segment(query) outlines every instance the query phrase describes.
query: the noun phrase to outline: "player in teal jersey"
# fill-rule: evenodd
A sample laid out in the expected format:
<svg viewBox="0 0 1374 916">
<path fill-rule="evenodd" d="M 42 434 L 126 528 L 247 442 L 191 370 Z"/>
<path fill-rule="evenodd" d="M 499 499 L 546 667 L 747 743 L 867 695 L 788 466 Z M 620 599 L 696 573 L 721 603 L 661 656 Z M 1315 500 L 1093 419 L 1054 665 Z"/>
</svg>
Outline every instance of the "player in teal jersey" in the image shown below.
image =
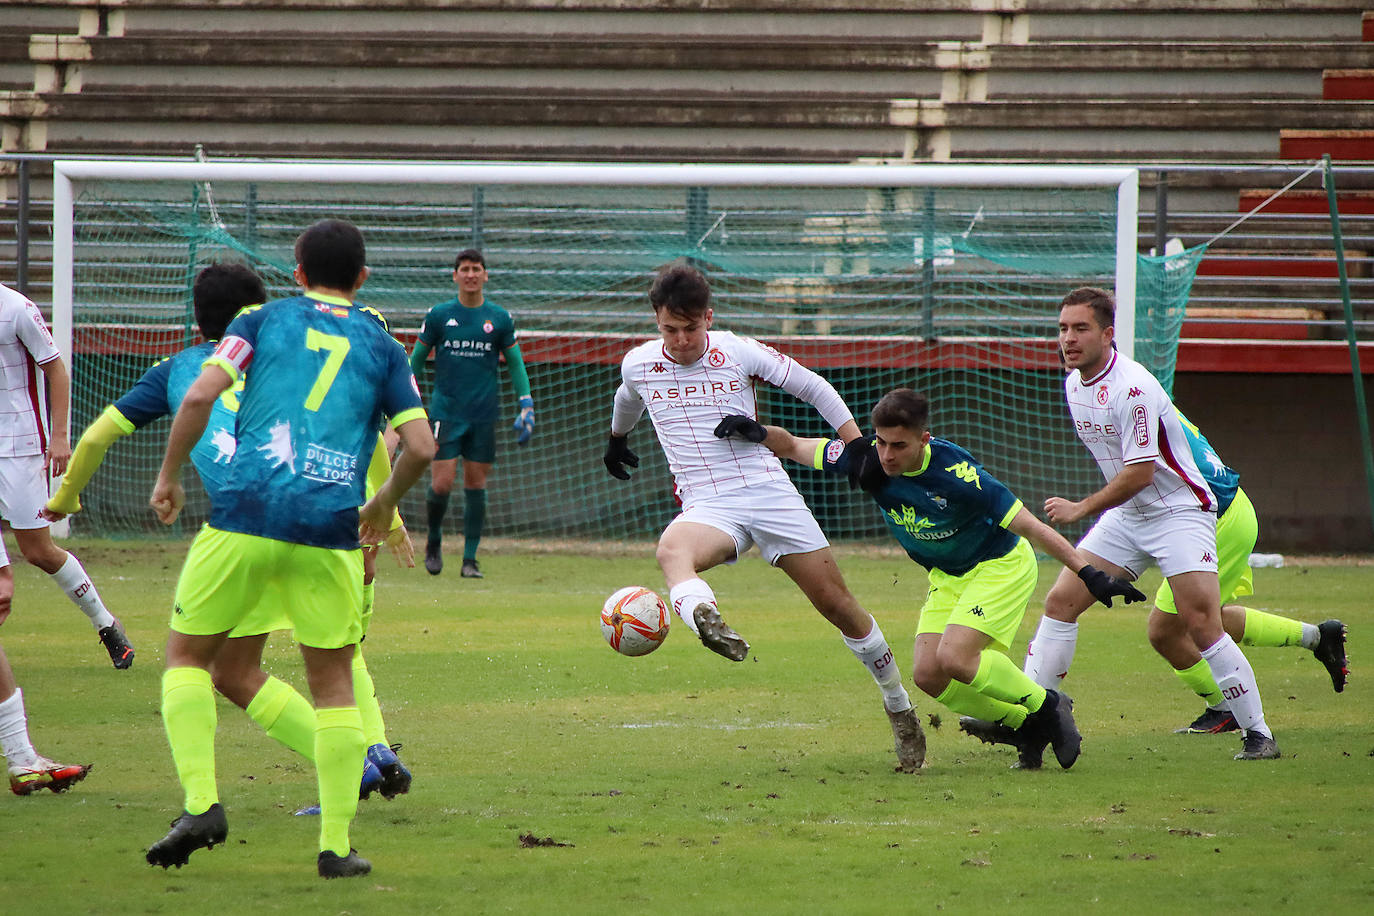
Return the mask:
<svg viewBox="0 0 1374 916">
<path fill-rule="evenodd" d="M 1258 522 L 1255 509 L 1240 485 L 1240 475 L 1224 463 L 1198 428 L 1179 412 L 1184 432 L 1197 464 L 1218 501 L 1217 542 L 1218 574 L 1224 630 L 1238 643 L 1247 646 L 1273 647 L 1298 646 L 1308 649 L 1327 670 L 1335 692 L 1342 692 L 1349 672 L 1345 650 L 1346 626 L 1336 619 L 1313 624 L 1243 606 L 1237 599 L 1253 593 L 1253 574 L 1248 561 L 1258 539 Z M 1226 705 L 1219 686 L 1192 641 L 1178 624 L 1177 609 L 1167 580 L 1160 584 L 1148 622 L 1150 644 L 1171 666 L 1179 679 L 1208 705 L 1194 721 L 1176 732 L 1216 734 L 1238 730 L 1240 726 Z"/>
<path fill-rule="evenodd" d="M 85 430 L 75 448 L 59 489 L 47 502 L 42 515 L 51 523 L 81 510 L 80 494 L 101 463 L 110 444 L 174 412 L 234 316 L 244 307 L 264 303 L 267 294 L 260 278 L 245 264 L 215 263 L 200 270 L 193 285 L 193 309 L 203 341 L 157 363 Z M 262 670 L 262 655 L 269 632 L 290 626 L 283 617 L 237 628 L 217 656 L 212 671 L 213 684 L 220 693 L 246 711 L 271 737 L 310 760 L 313 755 L 314 713 L 308 702 L 292 687 Z M 388 798 L 409 790 L 410 775 L 389 744 L 373 684 L 360 647 L 354 662 L 355 689 L 369 746 L 360 792 L 363 798 L 376 791 Z M 224 486 L 227 468 L 235 450 L 235 415 L 238 390 L 231 390 L 216 401 L 205 431 L 191 454 L 191 461 L 211 499 Z M 399 565 L 414 565 L 411 542 L 398 517 L 388 540 Z M 364 551 L 364 637 L 371 614 L 376 562 L 375 548 Z M 387 465 L 370 474 L 379 484 L 389 469 Z M 386 453 L 379 440 L 380 459 L 385 463 Z"/>
<path fill-rule="evenodd" d="M 361 631 L 362 561 L 359 541 L 378 544 L 387 535 L 401 495 L 420 478 L 436 450 L 405 355 L 375 311 L 352 303 L 367 274 L 362 236 L 350 223 L 327 219 L 307 229 L 297 240 L 295 277 L 306 292 L 245 310 L 232 322 L 177 410 L 151 504 L 163 523 L 173 523 L 185 501 L 178 474 L 203 433 L 216 401 L 242 377 L 244 383 L 236 419 L 236 452 L 210 518 L 193 543 L 177 585 L 162 693 L 163 720 L 185 798 L 184 811 L 145 855 L 149 864 L 184 865 L 193 851 L 223 842 L 228 831 L 214 776 L 215 711 L 210 670 L 232 629 L 257 615 L 274 615 L 284 608 L 300 645 L 315 706 L 314 756 L 321 809 L 318 873 L 326 878 L 367 874 L 372 866 L 349 846 L 365 744 L 351 677 Z M 364 473 L 384 416 L 397 431 L 404 448 L 391 474 L 364 505 Z"/>
<path fill-rule="evenodd" d="M 466 248 L 456 256 L 453 278 L 460 290 L 457 297 L 432 308 L 425 318 L 409 362 L 417 378 L 422 378 L 427 357 L 433 351 L 435 376 L 429 411 L 439 451 L 431 469 L 431 482 L 426 502 L 428 530 L 425 558 L 426 571 L 435 576 L 442 572 L 442 525 L 456 475 L 458 458 L 463 458 L 464 518 L 464 548 L 461 577 L 483 578 L 476 556 L 485 522 L 487 500 L 486 485 L 496 453 L 495 425 L 499 417 L 499 363 L 504 356 L 520 410 L 514 425 L 518 445 L 528 444 L 534 430 L 534 406 L 529 381 L 510 313 L 485 299 L 484 290 L 488 277 L 482 252 Z"/>
<path fill-rule="evenodd" d="M 871 416 L 876 435 L 846 444 L 838 440 L 797 438 L 784 429 L 739 416 L 725 417 L 716 432 L 761 442 L 780 456 L 849 478 L 866 490 L 882 511 L 886 525 L 911 558 L 929 571 L 929 591 L 918 622 L 913 669 L 915 683 L 924 692 L 957 713 L 997 722 L 1014 734 L 1024 768 L 1039 767 L 1045 745 L 1052 744 L 1059 764 L 1067 769 L 1077 759 L 1082 741 L 1073 720 L 1071 699 L 1035 685 L 1005 654 L 1018 629 L 1035 586 L 1037 571 L 1029 540 L 1079 574 L 1098 599 L 1109 605 L 1115 595 L 1130 601 L 1146 599 L 1133 586 L 1094 569 L 1068 541 L 1033 516 L 1011 492 L 958 445 L 930 436 L 928 401 L 920 393 L 904 388 L 889 392 L 874 407 Z"/>
</svg>

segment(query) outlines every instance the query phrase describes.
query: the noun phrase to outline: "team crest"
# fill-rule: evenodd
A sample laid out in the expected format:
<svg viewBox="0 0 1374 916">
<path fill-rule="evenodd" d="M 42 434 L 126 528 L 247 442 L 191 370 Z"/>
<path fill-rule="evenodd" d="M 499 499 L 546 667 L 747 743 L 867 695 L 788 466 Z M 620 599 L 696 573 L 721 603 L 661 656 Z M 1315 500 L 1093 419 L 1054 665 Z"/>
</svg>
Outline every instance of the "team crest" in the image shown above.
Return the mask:
<svg viewBox="0 0 1374 916">
<path fill-rule="evenodd" d="M 1096 395 L 1096 399 L 1099 405 L 1103 405 L 1107 404 L 1109 396 L 1107 387 L 1103 386 L 1098 389 Z"/>
<path fill-rule="evenodd" d="M 494 325 L 490 320 L 484 322 L 483 327 L 483 331 L 487 334 L 491 334 L 494 329 Z"/>
<path fill-rule="evenodd" d="M 839 440 L 833 440 L 826 446 L 825 455 L 825 460 L 830 463 L 835 463 L 844 451 L 844 443 Z"/>
<path fill-rule="evenodd" d="M 708 350 L 706 361 L 708 366 L 715 368 L 720 368 L 725 364 L 726 358 L 723 352 L 715 348 Z"/>
</svg>

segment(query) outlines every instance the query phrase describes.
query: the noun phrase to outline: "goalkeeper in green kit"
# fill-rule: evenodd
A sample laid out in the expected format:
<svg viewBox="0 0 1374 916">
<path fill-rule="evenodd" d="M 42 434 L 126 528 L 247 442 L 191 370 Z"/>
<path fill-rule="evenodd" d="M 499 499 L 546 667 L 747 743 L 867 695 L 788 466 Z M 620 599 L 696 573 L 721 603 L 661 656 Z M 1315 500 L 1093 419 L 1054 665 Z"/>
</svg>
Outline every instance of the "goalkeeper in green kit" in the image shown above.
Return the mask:
<svg viewBox="0 0 1374 916">
<path fill-rule="evenodd" d="M 532 437 L 535 419 L 529 381 L 510 313 L 485 299 L 484 290 L 488 277 L 483 254 L 472 247 L 458 253 L 452 278 L 459 288 L 458 296 L 433 307 L 425 317 L 409 362 L 417 379 L 422 378 L 427 357 L 433 351 L 434 385 L 428 412 L 438 446 L 426 503 L 428 531 L 424 567 L 433 576 L 442 572 L 442 527 L 456 475 L 459 457 L 463 462 L 463 518 L 464 548 L 461 577 L 483 578 L 476 556 L 485 521 L 487 480 L 496 455 L 496 425 L 499 415 L 499 365 L 504 356 L 520 409 L 514 425 L 517 445 L 526 445 Z"/>
</svg>

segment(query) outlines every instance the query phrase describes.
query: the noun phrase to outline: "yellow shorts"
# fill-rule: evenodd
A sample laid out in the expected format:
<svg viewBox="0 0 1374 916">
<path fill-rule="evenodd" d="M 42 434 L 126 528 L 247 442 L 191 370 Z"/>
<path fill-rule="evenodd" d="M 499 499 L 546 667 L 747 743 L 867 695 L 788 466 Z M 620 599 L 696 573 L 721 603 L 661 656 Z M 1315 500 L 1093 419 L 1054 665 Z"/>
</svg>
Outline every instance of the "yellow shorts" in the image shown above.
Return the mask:
<svg viewBox="0 0 1374 916">
<path fill-rule="evenodd" d="M 927 598 L 919 617 L 917 635 L 943 633 L 948 625 L 965 626 L 986 634 L 1002 649 L 1007 650 L 1015 638 L 1036 585 L 1038 572 L 1033 550 L 1025 539 L 1021 538 L 1013 549 L 1002 557 L 982 562 L 961 576 L 952 576 L 938 570 L 930 570 L 928 576 L 930 586 Z"/>
<path fill-rule="evenodd" d="M 357 643 L 361 637 L 362 551 L 313 547 L 217 529 L 205 525 L 197 535 L 189 551 L 177 585 L 170 628 L 186 635 L 208 635 L 229 632 L 234 636 L 254 635 L 285 627 L 294 628 L 296 641 L 315 648 L 336 648 Z"/>
<path fill-rule="evenodd" d="M 1253 594 L 1253 575 L 1249 563 L 1249 557 L 1257 544 L 1258 524 L 1255 508 L 1242 489 L 1238 489 L 1233 501 L 1218 521 L 1216 529 L 1218 576 L 1222 606 L 1232 603 L 1241 596 Z M 1167 579 L 1162 582 L 1155 596 L 1155 607 L 1167 613 L 1176 614 L 1177 610 Z"/>
</svg>

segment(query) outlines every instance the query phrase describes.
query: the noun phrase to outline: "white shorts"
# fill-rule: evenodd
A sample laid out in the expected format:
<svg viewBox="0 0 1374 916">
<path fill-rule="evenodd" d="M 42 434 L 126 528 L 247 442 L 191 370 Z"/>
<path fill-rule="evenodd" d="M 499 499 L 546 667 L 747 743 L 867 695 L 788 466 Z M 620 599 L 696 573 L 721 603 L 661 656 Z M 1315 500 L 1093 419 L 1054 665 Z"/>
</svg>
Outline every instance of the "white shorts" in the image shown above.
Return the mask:
<svg viewBox="0 0 1374 916">
<path fill-rule="evenodd" d="M 12 529 L 34 529 L 48 527 L 49 523 L 41 517 L 40 512 L 49 498 L 46 463 L 43 455 L 0 457 L 0 514 Z"/>
<path fill-rule="evenodd" d="M 829 544 L 807 505 L 790 481 L 774 480 L 696 501 L 669 524 L 689 522 L 711 526 L 730 536 L 736 544 L 736 556 L 740 556 L 755 544 L 769 564 L 773 565 L 783 556 L 805 553 L 827 548 Z"/>
<path fill-rule="evenodd" d="M 1105 512 L 1076 546 L 1122 568 L 1137 577 L 1154 562 L 1165 577 L 1196 571 L 1217 572 L 1216 515 L 1203 510 L 1181 510 L 1149 519 L 1126 513 L 1118 507 Z"/>
</svg>

